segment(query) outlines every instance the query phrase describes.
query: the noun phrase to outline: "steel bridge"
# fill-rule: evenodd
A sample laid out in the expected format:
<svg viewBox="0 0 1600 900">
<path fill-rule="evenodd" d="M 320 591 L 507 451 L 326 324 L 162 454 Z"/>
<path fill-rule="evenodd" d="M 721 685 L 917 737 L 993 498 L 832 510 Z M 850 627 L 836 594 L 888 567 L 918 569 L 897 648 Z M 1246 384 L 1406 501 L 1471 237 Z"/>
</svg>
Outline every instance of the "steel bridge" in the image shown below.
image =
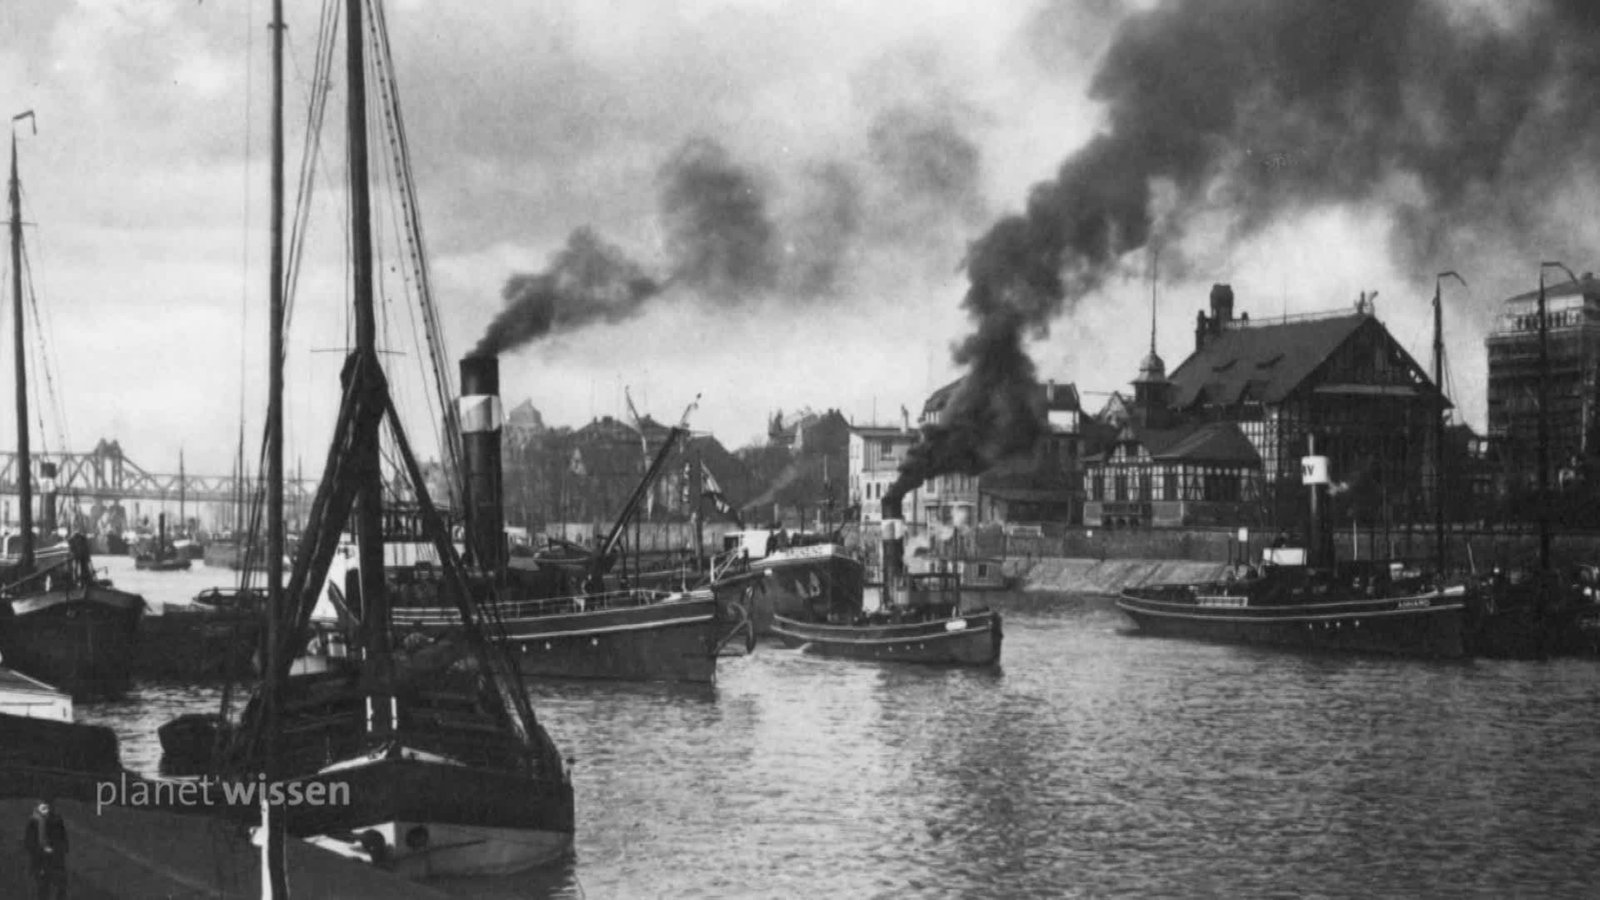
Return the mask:
<svg viewBox="0 0 1600 900">
<path fill-rule="evenodd" d="M 252 497 L 260 484 L 260 478 L 244 478 L 234 475 L 158 474 L 150 472 L 126 457 L 117 442 L 102 439 L 92 451 L 85 453 L 63 452 L 39 452 L 31 454 L 32 485 L 37 492 L 45 485 L 44 464 L 53 464 L 55 487 L 60 496 L 100 500 L 135 500 L 209 502 L 231 502 Z M 0 494 L 15 494 L 17 490 L 17 459 L 14 451 L 0 451 Z M 310 500 L 318 484 L 313 480 L 285 479 L 286 500 Z"/>
</svg>

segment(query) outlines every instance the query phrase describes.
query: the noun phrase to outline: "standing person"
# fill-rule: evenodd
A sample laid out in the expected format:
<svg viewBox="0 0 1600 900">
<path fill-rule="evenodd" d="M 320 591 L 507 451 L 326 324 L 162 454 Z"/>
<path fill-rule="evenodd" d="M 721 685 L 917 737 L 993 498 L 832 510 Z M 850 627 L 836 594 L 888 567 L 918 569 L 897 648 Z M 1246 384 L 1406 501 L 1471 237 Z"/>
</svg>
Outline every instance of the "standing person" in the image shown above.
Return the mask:
<svg viewBox="0 0 1600 900">
<path fill-rule="evenodd" d="M 65 900 L 66 896 L 68 839 L 64 821 L 54 808 L 53 799 L 45 798 L 38 805 L 27 823 L 24 841 L 30 860 L 30 871 L 36 886 L 36 895 L 39 900 Z"/>
</svg>

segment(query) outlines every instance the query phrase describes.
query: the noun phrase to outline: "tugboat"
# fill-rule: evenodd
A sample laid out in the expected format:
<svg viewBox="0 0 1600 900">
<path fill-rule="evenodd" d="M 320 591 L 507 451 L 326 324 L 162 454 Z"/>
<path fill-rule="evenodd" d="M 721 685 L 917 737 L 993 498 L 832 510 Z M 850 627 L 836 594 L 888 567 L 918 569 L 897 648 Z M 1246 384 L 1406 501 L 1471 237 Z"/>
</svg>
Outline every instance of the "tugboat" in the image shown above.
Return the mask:
<svg viewBox="0 0 1600 900">
<path fill-rule="evenodd" d="M 1304 464 L 1311 495 L 1310 547 L 1275 546 L 1264 551 L 1261 565 L 1221 583 L 1175 584 L 1123 589 L 1116 604 L 1143 632 L 1160 636 L 1316 650 L 1348 651 L 1437 658 L 1464 656 L 1464 619 L 1469 590 L 1462 584 L 1446 584 L 1439 572 L 1429 576 L 1397 562 L 1359 561 L 1336 564 L 1321 537 L 1319 499 L 1328 482 L 1327 457 L 1316 456 L 1313 437 Z"/>
<path fill-rule="evenodd" d="M 795 616 L 773 613 L 771 630 L 786 646 L 817 655 L 865 660 L 934 664 L 984 666 L 999 663 L 1003 635 L 1000 614 L 987 608 L 968 609 L 963 605 L 958 572 L 909 573 L 905 572 L 903 527 L 897 500 L 885 498 L 881 542 L 883 574 L 879 607 L 870 613 L 864 607 L 864 592 L 851 598 L 823 595 L 810 597 L 804 611 Z"/>
</svg>

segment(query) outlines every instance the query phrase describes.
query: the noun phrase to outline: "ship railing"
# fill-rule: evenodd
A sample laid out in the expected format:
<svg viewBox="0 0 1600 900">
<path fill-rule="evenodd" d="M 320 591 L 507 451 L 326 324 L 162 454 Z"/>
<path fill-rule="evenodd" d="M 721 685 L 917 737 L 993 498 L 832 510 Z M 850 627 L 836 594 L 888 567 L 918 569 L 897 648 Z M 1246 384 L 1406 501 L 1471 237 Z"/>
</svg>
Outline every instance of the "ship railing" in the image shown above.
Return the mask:
<svg viewBox="0 0 1600 900">
<path fill-rule="evenodd" d="M 667 596 L 666 592 L 647 589 L 630 589 L 603 593 L 517 601 L 504 599 L 487 605 L 494 615 L 503 621 L 554 615 L 639 607 L 659 602 Z M 454 608 L 435 606 L 422 608 L 410 607 L 397 607 L 394 612 L 395 625 L 415 624 L 424 625 L 456 624 L 460 621 L 459 613 Z"/>
</svg>

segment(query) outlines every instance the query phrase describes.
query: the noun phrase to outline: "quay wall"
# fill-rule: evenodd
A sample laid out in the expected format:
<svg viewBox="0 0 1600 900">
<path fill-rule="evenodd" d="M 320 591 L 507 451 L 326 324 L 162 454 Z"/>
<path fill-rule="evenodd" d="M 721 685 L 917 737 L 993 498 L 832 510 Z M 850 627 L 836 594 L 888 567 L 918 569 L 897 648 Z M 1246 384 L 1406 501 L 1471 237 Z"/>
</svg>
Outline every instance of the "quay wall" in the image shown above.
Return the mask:
<svg viewBox="0 0 1600 900">
<path fill-rule="evenodd" d="M 1004 560 L 1014 575 L 1033 571 L 1034 563 L 1057 561 L 1137 563 L 1127 570 L 1135 583 L 1170 579 L 1172 562 L 1221 566 L 1243 558 L 1257 560 L 1274 535 L 1266 530 L 1251 532 L 1242 546 L 1235 529 L 1211 528 L 1116 530 L 1048 526 L 1044 529 L 959 528 L 912 523 L 906 545 L 906 553 Z M 1533 531 L 1451 530 L 1446 544 L 1450 567 L 1463 571 L 1537 563 L 1539 539 Z M 1431 528 L 1418 528 L 1388 533 L 1339 531 L 1334 534 L 1334 549 L 1340 559 L 1381 557 L 1429 562 L 1435 550 Z M 1600 532 L 1566 532 L 1552 534 L 1552 560 L 1555 565 L 1600 564 Z M 693 526 L 680 522 L 641 523 L 637 534 L 643 552 L 680 552 L 693 547 Z M 876 563 L 878 524 L 849 524 L 841 528 L 847 545 L 860 552 L 869 563 Z M 585 543 L 608 530 L 610 522 L 550 524 L 545 533 Z M 736 526 L 721 522 L 704 524 L 703 543 L 710 551 L 720 549 L 724 535 Z M 1086 584 L 1105 584 L 1114 566 L 1083 575 Z M 1052 584 L 1064 578 L 1045 565 L 1037 578 Z M 1078 590 L 1074 586 L 1041 589 Z M 1211 572 L 1202 565 L 1193 571 Z"/>
<path fill-rule="evenodd" d="M 1020 590 L 1113 595 L 1123 588 L 1157 584 L 1220 580 L 1228 568 L 1225 563 L 1154 559 L 1117 559 L 1103 560 L 1087 558 L 1035 557 L 1006 560 L 1005 571 Z"/>
</svg>

